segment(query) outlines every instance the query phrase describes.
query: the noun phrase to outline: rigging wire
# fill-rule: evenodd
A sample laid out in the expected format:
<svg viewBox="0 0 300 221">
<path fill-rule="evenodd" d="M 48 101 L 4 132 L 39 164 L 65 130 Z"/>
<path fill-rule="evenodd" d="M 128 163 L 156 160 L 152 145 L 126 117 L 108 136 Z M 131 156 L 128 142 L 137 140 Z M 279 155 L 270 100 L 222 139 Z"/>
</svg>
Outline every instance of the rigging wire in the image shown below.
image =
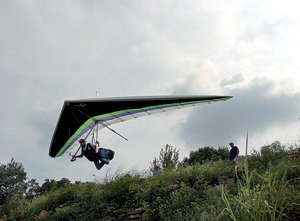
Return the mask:
<svg viewBox="0 0 300 221">
<path fill-rule="evenodd" d="M 93 119 L 93 117 L 92 117 L 80 110 L 71 105 L 70 105 L 72 108 L 84 115 L 88 117 L 89 118 Z"/>
</svg>

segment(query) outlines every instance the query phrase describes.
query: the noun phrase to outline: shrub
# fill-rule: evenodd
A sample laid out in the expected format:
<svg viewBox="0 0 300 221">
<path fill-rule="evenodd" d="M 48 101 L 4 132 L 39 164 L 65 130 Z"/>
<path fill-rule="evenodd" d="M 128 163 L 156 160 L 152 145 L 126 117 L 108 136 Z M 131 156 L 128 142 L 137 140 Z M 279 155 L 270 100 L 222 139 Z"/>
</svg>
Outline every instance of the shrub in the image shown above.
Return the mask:
<svg viewBox="0 0 300 221">
<path fill-rule="evenodd" d="M 299 164 L 284 168 L 279 170 L 274 168 L 274 167 L 261 174 L 254 171 L 252 172 L 248 172 L 246 162 L 245 167 L 245 176 L 240 180 L 238 180 L 238 190 L 236 195 L 230 195 L 224 191 L 222 194 L 223 199 L 226 206 L 220 216 L 222 220 L 226 220 L 229 218 L 233 220 L 286 220 L 284 219 L 293 220 L 298 220 L 300 217 L 297 207 L 299 206 L 300 197 L 298 188 L 299 184 L 294 185 L 291 181 L 299 179 L 299 175 L 292 179 L 288 179 L 288 170 L 294 167 L 299 167 Z"/>
</svg>

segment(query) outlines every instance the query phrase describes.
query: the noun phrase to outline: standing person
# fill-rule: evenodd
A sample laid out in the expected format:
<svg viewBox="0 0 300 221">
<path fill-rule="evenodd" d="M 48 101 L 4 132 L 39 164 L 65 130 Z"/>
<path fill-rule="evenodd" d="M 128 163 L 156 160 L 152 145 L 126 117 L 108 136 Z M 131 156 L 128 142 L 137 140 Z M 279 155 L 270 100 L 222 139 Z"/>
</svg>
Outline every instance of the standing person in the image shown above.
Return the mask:
<svg viewBox="0 0 300 221">
<path fill-rule="evenodd" d="M 153 176 L 159 175 L 161 172 L 161 168 L 159 164 L 155 159 L 153 162 L 153 166 L 150 170 L 153 174 Z"/>
<path fill-rule="evenodd" d="M 237 146 L 235 146 L 233 142 L 230 142 L 229 144 L 231 148 L 229 154 L 229 160 L 234 161 L 234 160 L 239 154 L 239 150 Z"/>
<path fill-rule="evenodd" d="M 81 154 L 76 156 L 77 155 L 73 156 L 71 160 L 72 162 L 76 160 L 76 158 L 82 158 L 84 155 L 89 161 L 94 162 L 96 168 L 99 170 L 105 165 L 103 164 L 109 164 L 110 160 L 112 160 L 114 156 L 114 151 L 110 150 L 111 149 L 99 148 L 99 143 L 97 140 L 95 144 L 86 143 L 86 140 L 84 139 L 80 139 L 79 141 L 81 150 Z"/>
</svg>

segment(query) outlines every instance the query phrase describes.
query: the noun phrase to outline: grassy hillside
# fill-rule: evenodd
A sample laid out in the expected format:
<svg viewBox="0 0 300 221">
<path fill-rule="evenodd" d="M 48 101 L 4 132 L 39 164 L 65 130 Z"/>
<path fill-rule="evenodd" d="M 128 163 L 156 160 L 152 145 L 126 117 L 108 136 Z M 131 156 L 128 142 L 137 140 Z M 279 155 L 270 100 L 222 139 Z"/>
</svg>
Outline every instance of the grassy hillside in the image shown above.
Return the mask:
<svg viewBox="0 0 300 221">
<path fill-rule="evenodd" d="M 151 177 L 146 177 L 142 175 L 129 173 L 116 175 L 110 182 L 102 183 L 66 183 L 59 187 L 50 189 L 40 196 L 30 201 L 24 200 L 11 210 L 4 220 L 132 220 L 268 220 L 300 220 L 300 177 L 299 146 L 287 149 L 274 145 L 263 147 L 260 152 L 255 152 L 250 155 L 243 166 L 237 167 L 231 162 L 226 160 L 211 161 L 204 163 L 182 164 L 176 169 L 163 171 L 159 176 Z M 38 216 L 42 210 L 46 210 L 44 218 Z"/>
</svg>

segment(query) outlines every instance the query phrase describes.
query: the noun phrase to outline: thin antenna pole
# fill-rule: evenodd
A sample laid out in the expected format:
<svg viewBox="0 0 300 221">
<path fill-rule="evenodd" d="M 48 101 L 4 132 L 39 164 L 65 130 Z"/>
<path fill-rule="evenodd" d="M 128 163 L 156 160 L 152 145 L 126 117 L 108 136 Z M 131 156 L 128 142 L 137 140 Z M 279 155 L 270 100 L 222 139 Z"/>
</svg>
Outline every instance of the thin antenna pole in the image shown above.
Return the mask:
<svg viewBox="0 0 300 221">
<path fill-rule="evenodd" d="M 246 179 L 247 190 L 251 189 L 250 188 L 250 182 L 248 163 L 248 130 L 247 128 L 246 143 L 246 152 L 245 156 L 244 167 Z"/>
<path fill-rule="evenodd" d="M 299 118 L 298 116 L 299 124 L 299 137 L 300 135 L 300 111 L 299 114 Z"/>
<path fill-rule="evenodd" d="M 246 141 L 246 157 L 248 154 L 248 130 L 247 128 Z"/>
</svg>

